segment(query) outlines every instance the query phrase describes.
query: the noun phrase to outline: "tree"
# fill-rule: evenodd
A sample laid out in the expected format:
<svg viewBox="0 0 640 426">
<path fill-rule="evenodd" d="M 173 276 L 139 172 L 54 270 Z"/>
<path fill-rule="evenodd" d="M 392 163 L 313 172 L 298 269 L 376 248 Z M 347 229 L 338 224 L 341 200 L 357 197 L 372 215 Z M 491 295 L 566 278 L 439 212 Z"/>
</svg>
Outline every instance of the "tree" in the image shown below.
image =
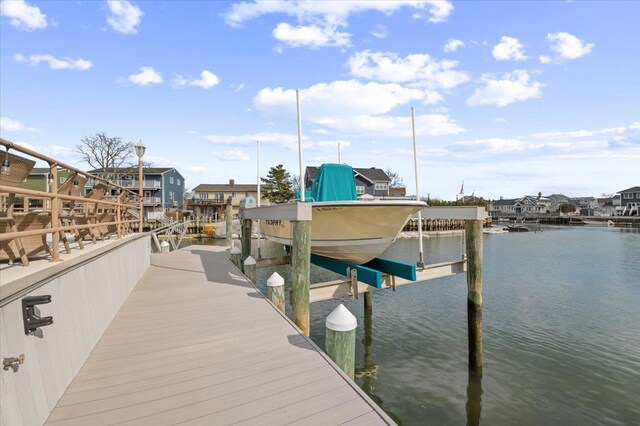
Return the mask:
<svg viewBox="0 0 640 426">
<path fill-rule="evenodd" d="M 125 142 L 119 137 L 109 137 L 104 133 L 97 133 L 93 136 L 85 136 L 81 139 L 81 143 L 75 146 L 75 152 L 79 153 L 84 161 L 90 165 L 93 169 L 104 172 L 113 171 L 117 168 L 121 167 L 130 157 L 133 153 L 133 142 Z"/>
<path fill-rule="evenodd" d="M 290 180 L 292 184 L 293 189 L 295 190 L 299 190 L 301 185 L 300 184 L 300 175 L 296 175 L 294 174 L 291 178 Z"/>
<path fill-rule="evenodd" d="M 576 211 L 576 206 L 572 204 L 568 203 L 563 203 L 560 207 L 560 211 L 563 213 L 572 213 Z"/>
<path fill-rule="evenodd" d="M 393 172 L 388 168 L 384 171 L 391 180 L 389 186 L 393 188 L 404 187 L 404 183 L 402 178 L 400 177 L 398 173 Z"/>
<path fill-rule="evenodd" d="M 275 167 L 272 167 L 268 173 L 267 178 L 261 178 L 261 180 L 264 184 L 262 187 L 262 196 L 273 203 L 284 203 L 289 201 L 293 198 L 294 194 L 292 187 L 291 176 L 284 168 L 282 164 Z"/>
</svg>

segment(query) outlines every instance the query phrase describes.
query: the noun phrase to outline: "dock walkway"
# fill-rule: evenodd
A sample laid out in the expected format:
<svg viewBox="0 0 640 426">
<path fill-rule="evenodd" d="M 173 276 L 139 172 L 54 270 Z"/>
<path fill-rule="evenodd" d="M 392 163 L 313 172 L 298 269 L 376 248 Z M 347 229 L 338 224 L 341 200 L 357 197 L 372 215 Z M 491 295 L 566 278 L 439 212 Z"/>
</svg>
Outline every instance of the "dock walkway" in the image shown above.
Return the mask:
<svg viewBox="0 0 640 426">
<path fill-rule="evenodd" d="M 392 420 L 351 381 L 305 336 L 260 293 L 228 260 L 228 254 L 222 246 L 190 246 L 171 253 L 152 255 L 151 266 L 128 298 L 78 374 L 58 402 L 47 421 L 49 425 L 174 424 L 350 424 L 356 425 L 393 424 Z"/>
</svg>

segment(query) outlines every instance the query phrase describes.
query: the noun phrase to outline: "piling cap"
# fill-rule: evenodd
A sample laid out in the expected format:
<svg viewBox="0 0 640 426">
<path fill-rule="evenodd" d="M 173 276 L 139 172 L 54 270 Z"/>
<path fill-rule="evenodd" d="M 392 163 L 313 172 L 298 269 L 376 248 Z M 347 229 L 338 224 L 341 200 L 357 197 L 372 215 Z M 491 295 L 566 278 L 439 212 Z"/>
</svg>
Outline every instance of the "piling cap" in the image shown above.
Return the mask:
<svg viewBox="0 0 640 426">
<path fill-rule="evenodd" d="M 164 241 L 159 245 L 162 247 L 168 247 L 169 245 L 170 244 L 166 241 Z"/>
<path fill-rule="evenodd" d="M 275 272 L 268 278 L 267 282 L 267 286 L 270 287 L 276 287 L 283 286 L 285 282 L 284 278 L 281 276 L 276 272 Z"/>
<path fill-rule="evenodd" d="M 245 259 L 244 264 L 245 265 L 255 265 L 256 263 L 255 259 L 251 256 L 249 256 Z"/>
<path fill-rule="evenodd" d="M 337 307 L 332 312 L 326 319 L 326 328 L 333 331 L 349 331 L 354 330 L 357 326 L 357 320 L 355 316 L 342 304 Z"/>
<path fill-rule="evenodd" d="M 230 251 L 230 254 L 241 254 L 241 250 L 237 247 L 234 246 Z"/>
</svg>

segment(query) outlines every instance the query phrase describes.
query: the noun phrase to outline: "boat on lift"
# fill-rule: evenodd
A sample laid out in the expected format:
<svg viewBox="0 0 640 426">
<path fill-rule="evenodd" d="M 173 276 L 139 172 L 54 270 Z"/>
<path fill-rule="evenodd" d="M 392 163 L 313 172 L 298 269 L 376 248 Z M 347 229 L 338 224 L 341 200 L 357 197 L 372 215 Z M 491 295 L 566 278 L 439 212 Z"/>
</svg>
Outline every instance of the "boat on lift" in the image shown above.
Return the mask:
<svg viewBox="0 0 640 426">
<path fill-rule="evenodd" d="M 357 199 L 353 170 L 350 166 L 342 164 L 322 164 L 304 201 L 312 204 L 311 245 L 311 252 L 318 255 L 354 264 L 363 264 L 378 256 L 395 241 L 399 233 L 412 215 L 428 205 L 425 202 L 410 200 Z M 272 220 L 262 220 L 261 225 L 263 234 L 272 241 L 287 245 L 292 245 L 292 229 L 290 221 Z"/>
</svg>

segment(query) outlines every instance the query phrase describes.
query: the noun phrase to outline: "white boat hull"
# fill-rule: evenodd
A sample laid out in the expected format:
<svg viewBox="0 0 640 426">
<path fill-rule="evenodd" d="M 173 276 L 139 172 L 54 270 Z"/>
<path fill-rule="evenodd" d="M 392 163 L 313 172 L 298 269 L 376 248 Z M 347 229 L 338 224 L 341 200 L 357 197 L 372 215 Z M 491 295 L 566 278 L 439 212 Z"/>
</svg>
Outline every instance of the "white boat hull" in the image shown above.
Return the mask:
<svg viewBox="0 0 640 426">
<path fill-rule="evenodd" d="M 425 207 L 425 203 L 412 201 L 348 201 L 346 202 L 322 202 L 312 203 L 311 252 L 315 254 L 355 264 L 363 264 L 380 255 L 395 239 L 411 215 Z M 264 235 L 272 241 L 287 245 L 292 245 L 292 230 L 291 223 L 287 221 L 271 220 L 262 220 L 261 224 Z"/>
</svg>

